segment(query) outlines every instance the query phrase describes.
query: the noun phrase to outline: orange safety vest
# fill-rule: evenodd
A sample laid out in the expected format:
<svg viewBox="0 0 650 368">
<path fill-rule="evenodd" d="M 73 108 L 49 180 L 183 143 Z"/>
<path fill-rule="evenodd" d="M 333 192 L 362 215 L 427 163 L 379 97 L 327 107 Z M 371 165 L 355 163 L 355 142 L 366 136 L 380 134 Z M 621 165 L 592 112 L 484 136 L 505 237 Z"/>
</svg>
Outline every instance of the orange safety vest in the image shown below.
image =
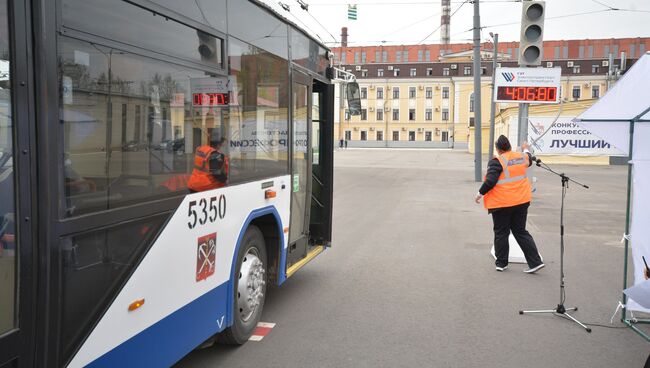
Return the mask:
<svg viewBox="0 0 650 368">
<path fill-rule="evenodd" d="M 215 173 L 210 170 L 210 158 L 213 153 L 222 153 L 209 145 L 204 145 L 197 148 L 194 161 L 194 168 L 187 184 L 188 188 L 196 192 L 219 188 L 226 186 L 226 181 L 222 181 L 217 179 L 216 175 L 223 173 L 227 176 L 229 169 L 229 164 L 227 156 L 224 155 L 224 164 L 219 173 Z"/>
<path fill-rule="evenodd" d="M 529 165 L 529 159 L 527 154 L 509 151 L 497 157 L 503 169 L 499 177 L 496 185 L 484 195 L 484 208 L 491 209 L 510 207 L 529 202 L 532 200 L 531 187 L 526 174 L 526 171 Z"/>
</svg>

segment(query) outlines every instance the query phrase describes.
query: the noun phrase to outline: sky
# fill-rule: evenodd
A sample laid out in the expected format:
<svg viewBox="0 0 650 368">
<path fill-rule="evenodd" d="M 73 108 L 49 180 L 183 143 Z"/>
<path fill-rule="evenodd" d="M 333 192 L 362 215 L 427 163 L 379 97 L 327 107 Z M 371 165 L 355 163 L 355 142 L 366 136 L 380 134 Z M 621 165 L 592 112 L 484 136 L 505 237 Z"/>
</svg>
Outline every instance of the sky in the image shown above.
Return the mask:
<svg viewBox="0 0 650 368">
<path fill-rule="evenodd" d="M 324 43 L 331 47 L 339 46 L 341 27 L 348 26 L 348 46 L 418 44 L 440 43 L 439 31 L 441 8 L 440 1 L 414 0 L 358 0 L 354 3 L 340 0 L 302 0 L 309 6 L 308 11 L 302 10 L 297 0 L 280 0 L 290 8 L 290 14 L 280 9 L 288 19 L 318 35 Z M 547 0 L 544 33 L 544 40 L 554 40 L 641 37 L 650 37 L 650 0 Z M 489 32 L 498 33 L 500 41 L 518 41 L 520 36 L 521 2 L 516 0 L 479 0 L 482 32 L 481 41 L 490 40 Z M 451 42 L 456 43 L 472 42 L 473 4 L 462 0 L 451 0 L 451 28 Z M 354 21 L 347 19 L 347 4 L 357 4 L 358 19 Z M 276 9 L 281 8 L 277 0 L 264 0 Z"/>
</svg>

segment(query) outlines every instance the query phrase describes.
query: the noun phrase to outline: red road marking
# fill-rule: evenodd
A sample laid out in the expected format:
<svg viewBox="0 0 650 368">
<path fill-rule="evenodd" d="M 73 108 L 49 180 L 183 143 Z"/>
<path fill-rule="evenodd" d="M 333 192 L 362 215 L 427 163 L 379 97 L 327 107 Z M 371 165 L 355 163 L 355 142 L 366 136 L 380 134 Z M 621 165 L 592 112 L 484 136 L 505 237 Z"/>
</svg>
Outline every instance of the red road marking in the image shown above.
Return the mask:
<svg viewBox="0 0 650 368">
<path fill-rule="evenodd" d="M 275 325 L 275 323 L 270 323 L 260 322 L 257 326 L 252 335 L 249 339 L 249 341 L 261 341 L 265 336 L 269 334 Z"/>
</svg>

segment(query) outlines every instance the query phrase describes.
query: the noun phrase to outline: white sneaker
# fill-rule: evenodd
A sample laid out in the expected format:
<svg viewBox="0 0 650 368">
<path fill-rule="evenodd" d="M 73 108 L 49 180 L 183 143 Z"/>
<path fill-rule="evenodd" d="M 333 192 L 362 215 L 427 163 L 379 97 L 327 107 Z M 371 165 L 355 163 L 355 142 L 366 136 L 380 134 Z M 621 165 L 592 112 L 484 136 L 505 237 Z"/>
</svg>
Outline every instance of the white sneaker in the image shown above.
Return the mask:
<svg viewBox="0 0 650 368">
<path fill-rule="evenodd" d="M 508 267 L 507 265 L 502 267 L 496 266 L 496 271 L 501 272 L 505 271 Z"/>
<path fill-rule="evenodd" d="M 531 274 L 535 273 L 545 267 L 545 265 L 546 264 L 542 263 L 541 264 L 533 268 L 530 268 L 523 271 L 525 273 Z"/>
</svg>

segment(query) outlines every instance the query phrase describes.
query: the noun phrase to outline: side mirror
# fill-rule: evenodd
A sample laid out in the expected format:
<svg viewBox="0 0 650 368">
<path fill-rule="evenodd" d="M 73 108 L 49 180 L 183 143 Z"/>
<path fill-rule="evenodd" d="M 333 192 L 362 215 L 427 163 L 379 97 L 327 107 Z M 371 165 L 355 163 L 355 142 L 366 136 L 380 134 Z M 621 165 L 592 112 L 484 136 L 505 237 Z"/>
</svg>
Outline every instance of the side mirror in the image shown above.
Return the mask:
<svg viewBox="0 0 650 368">
<path fill-rule="evenodd" d="M 347 96 L 348 108 L 351 115 L 361 115 L 361 110 L 360 91 L 359 86 L 357 82 L 351 82 L 347 84 Z"/>
</svg>

